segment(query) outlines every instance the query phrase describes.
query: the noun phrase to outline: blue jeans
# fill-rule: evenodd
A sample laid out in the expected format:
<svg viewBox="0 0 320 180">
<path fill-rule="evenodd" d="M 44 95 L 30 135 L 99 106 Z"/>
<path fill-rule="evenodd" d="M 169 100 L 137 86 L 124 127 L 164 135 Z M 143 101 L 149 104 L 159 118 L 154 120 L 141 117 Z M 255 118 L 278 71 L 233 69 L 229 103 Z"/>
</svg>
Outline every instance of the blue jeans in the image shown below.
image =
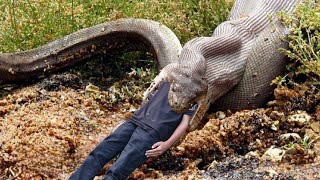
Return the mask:
<svg viewBox="0 0 320 180">
<path fill-rule="evenodd" d="M 107 172 L 104 177 L 104 179 L 114 179 L 118 180 L 126 179 L 134 170 L 140 166 L 145 162 L 147 158 L 145 155 L 146 150 L 149 150 L 153 144 L 159 141 L 159 136 L 156 130 L 143 128 L 137 125 L 129 120 L 120 126 L 112 133 L 99 144 L 89 155 L 85 160 L 81 166 L 70 176 L 69 180 L 80 180 L 93 179 L 97 173 L 99 173 L 105 164 L 121 153 L 118 159 L 114 162 L 112 166 Z"/>
</svg>

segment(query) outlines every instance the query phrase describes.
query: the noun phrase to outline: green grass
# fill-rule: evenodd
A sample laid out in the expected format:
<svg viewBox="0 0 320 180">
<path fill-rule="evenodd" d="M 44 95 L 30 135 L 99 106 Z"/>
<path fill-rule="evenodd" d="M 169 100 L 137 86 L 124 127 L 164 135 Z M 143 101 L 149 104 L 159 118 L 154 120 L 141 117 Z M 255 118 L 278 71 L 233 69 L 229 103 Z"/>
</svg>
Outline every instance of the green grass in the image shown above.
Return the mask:
<svg viewBox="0 0 320 180">
<path fill-rule="evenodd" d="M 220 0 L 182 0 L 178 1 L 172 0 L 54 0 L 26 0 L 22 1 L 14 0 L 2 0 L 0 3 L 0 52 L 14 52 L 21 51 L 37 47 L 80 29 L 120 18 L 130 17 L 152 19 L 160 22 L 171 28 L 178 37 L 183 44 L 194 37 L 210 35 L 216 26 L 225 20 L 232 5 L 232 1 Z"/>
</svg>

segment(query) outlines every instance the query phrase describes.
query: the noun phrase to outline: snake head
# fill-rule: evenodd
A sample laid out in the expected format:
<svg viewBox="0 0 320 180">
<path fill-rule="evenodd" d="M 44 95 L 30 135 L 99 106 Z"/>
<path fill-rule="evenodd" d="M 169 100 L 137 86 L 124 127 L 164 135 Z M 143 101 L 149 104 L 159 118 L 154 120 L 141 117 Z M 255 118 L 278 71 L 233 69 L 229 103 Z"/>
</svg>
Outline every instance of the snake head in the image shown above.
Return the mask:
<svg viewBox="0 0 320 180">
<path fill-rule="evenodd" d="M 203 82 L 201 83 L 193 81 L 190 79 L 183 81 L 174 81 L 171 83 L 168 95 L 169 104 L 174 111 L 178 113 L 182 113 L 186 111 L 190 108 L 193 103 L 197 101 L 197 97 L 201 96 L 207 92 L 207 87 L 206 83 Z"/>
</svg>

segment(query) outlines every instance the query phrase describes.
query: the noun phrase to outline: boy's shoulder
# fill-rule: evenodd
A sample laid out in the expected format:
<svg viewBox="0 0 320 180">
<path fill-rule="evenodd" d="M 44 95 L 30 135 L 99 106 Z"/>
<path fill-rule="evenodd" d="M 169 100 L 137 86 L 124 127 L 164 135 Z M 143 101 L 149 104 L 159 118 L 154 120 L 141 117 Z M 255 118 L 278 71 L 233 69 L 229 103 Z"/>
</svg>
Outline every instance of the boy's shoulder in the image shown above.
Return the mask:
<svg viewBox="0 0 320 180">
<path fill-rule="evenodd" d="M 168 93 L 170 87 L 170 83 L 165 81 L 163 82 L 161 82 L 161 84 L 159 86 L 154 92 L 150 93 L 149 94 L 147 98 L 149 100 L 157 93 Z M 165 91 L 167 92 L 164 92 Z"/>
</svg>

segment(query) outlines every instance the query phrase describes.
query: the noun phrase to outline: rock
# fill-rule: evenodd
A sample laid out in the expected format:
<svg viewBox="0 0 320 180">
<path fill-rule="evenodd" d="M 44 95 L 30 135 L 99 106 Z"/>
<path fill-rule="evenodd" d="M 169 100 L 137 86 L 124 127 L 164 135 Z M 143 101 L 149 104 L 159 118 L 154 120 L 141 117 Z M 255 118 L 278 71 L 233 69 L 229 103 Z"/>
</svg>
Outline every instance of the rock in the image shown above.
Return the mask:
<svg viewBox="0 0 320 180">
<path fill-rule="evenodd" d="M 288 140 L 301 141 L 301 139 L 300 135 L 299 135 L 296 133 L 285 133 L 287 134 L 282 134 L 280 137 L 281 140 Z"/>
<path fill-rule="evenodd" d="M 270 114 L 270 118 L 274 120 L 278 120 L 278 121 L 282 119 L 284 118 L 282 117 L 286 117 L 285 116 L 283 112 L 276 111 L 272 111 Z"/>
<path fill-rule="evenodd" d="M 85 94 L 98 93 L 100 92 L 100 88 L 99 87 L 94 85 L 90 83 L 91 84 L 88 84 L 85 88 Z"/>
<path fill-rule="evenodd" d="M 310 124 L 311 129 L 315 132 L 318 133 L 320 133 L 320 123 L 318 122 L 312 122 L 314 123 Z"/>
<path fill-rule="evenodd" d="M 267 160 L 271 160 L 269 161 L 276 162 L 281 161 L 285 153 L 285 151 L 279 148 L 274 148 L 274 146 L 272 146 L 263 154 L 262 159 Z"/>
<path fill-rule="evenodd" d="M 299 126 L 301 127 L 302 126 L 306 124 L 310 121 L 311 117 L 309 114 L 304 111 L 297 111 L 297 113 L 293 115 L 289 116 L 288 121 L 290 122 L 294 122 Z"/>
<path fill-rule="evenodd" d="M 318 137 L 318 134 L 316 133 L 311 129 L 306 129 L 305 132 L 305 136 L 310 137 L 308 138 L 314 139 Z"/>
<path fill-rule="evenodd" d="M 249 152 L 245 155 L 246 160 L 247 159 L 254 158 L 258 158 L 256 159 L 260 158 L 260 156 L 258 152 L 259 151 L 251 151 Z"/>
<path fill-rule="evenodd" d="M 287 153 L 285 154 L 290 154 L 294 155 L 297 154 L 297 149 L 295 147 L 292 147 L 288 148 L 285 152 Z"/>
<path fill-rule="evenodd" d="M 217 111 L 216 114 L 217 118 L 221 120 L 225 118 L 226 118 L 226 114 L 225 113 L 221 111 Z"/>
<path fill-rule="evenodd" d="M 275 131 L 277 131 L 279 128 L 279 121 L 274 121 L 272 125 L 271 124 L 271 129 Z"/>
<path fill-rule="evenodd" d="M 314 144 L 314 148 L 315 152 L 318 152 L 316 153 L 320 154 L 320 141 L 316 141 Z"/>
<path fill-rule="evenodd" d="M 269 177 L 274 178 L 272 177 L 277 177 L 278 175 L 278 174 L 274 169 L 270 169 L 266 172 L 268 172 Z"/>
<path fill-rule="evenodd" d="M 0 100 L 0 106 L 4 106 L 7 105 L 7 100 L 3 99 L 4 100 Z"/>
</svg>

